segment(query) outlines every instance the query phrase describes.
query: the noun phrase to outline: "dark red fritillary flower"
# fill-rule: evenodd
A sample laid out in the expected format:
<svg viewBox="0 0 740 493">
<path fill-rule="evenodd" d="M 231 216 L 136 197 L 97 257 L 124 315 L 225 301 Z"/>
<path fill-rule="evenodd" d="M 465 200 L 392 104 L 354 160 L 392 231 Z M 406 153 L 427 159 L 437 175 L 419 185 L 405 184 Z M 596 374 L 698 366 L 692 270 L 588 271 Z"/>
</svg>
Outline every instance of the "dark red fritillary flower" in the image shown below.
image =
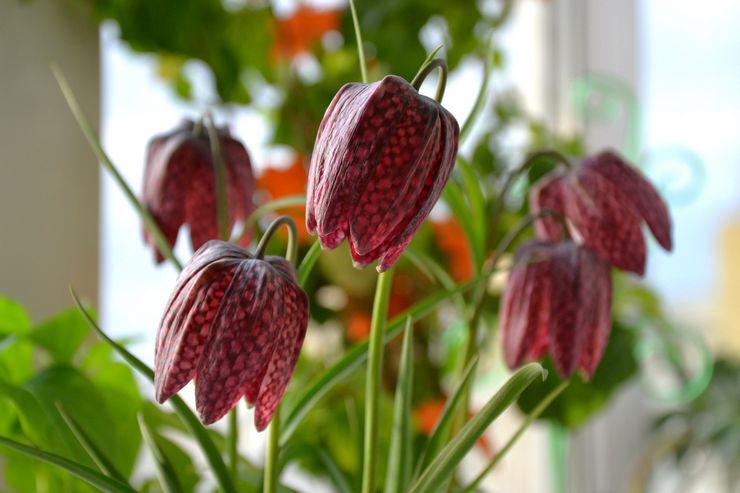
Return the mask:
<svg viewBox="0 0 740 493">
<path fill-rule="evenodd" d="M 449 177 L 457 154 L 459 127 L 454 117 L 436 101 L 418 93 L 416 89 L 400 77 L 390 75 L 378 82 L 370 84 L 350 83 L 342 87 L 329 106 L 319 128 L 310 168 L 307 198 L 307 229 L 318 234 L 322 247 L 334 249 L 347 237 L 355 266 L 360 268 L 379 258 L 378 271 L 385 271 L 397 260 L 438 199 Z"/>
<path fill-rule="evenodd" d="M 268 425 L 287 387 L 301 349 L 308 323 L 308 301 L 305 292 L 298 286 L 293 266 L 282 257 L 255 258 L 238 246 L 220 241 L 210 241 L 198 250 L 179 276 L 158 329 L 155 357 L 155 386 L 157 402 L 164 402 L 194 378 L 196 390 L 196 407 L 203 423 L 210 424 L 220 419 L 244 396 L 249 405 L 255 405 L 255 425 L 260 432 Z"/>
<path fill-rule="evenodd" d="M 195 251 L 209 240 L 219 238 L 214 168 L 210 143 L 206 129 L 190 120 L 186 120 L 173 131 L 152 138 L 148 145 L 143 187 L 143 204 L 153 216 L 171 246 L 175 244 L 180 227 L 186 223 L 189 227 L 192 246 Z M 230 226 L 246 218 L 254 210 L 253 197 L 255 185 L 250 158 L 243 144 L 233 138 L 227 128 L 223 127 L 218 130 L 227 173 L 227 189 Z M 163 262 L 163 257 L 156 247 L 152 238 L 145 229 L 144 234 L 146 243 L 154 247 L 157 263 Z M 243 244 L 247 245 L 251 237 L 243 238 Z"/>
<path fill-rule="evenodd" d="M 528 361 L 539 359 L 548 351 L 558 372 L 563 377 L 569 376 L 579 367 L 589 379 L 593 375 L 603 354 L 611 329 L 611 306 L 612 286 L 610 265 L 595 253 L 570 241 L 555 243 L 534 241 L 519 247 L 501 302 L 501 327 L 506 364 L 513 369 Z"/>
<path fill-rule="evenodd" d="M 568 221 L 576 237 L 616 267 L 640 275 L 644 274 L 646 258 L 646 247 L 641 225 L 645 222 L 661 246 L 670 251 L 672 247 L 671 219 L 666 204 L 655 189 L 638 170 L 630 165 L 614 152 L 607 151 L 588 158 L 568 172 L 557 170 L 532 189 L 530 196 L 530 208 L 533 214 L 543 209 L 552 209 L 563 215 Z M 551 218 L 543 218 L 534 223 L 540 239 L 556 240 L 561 234 L 557 222 Z"/>
</svg>

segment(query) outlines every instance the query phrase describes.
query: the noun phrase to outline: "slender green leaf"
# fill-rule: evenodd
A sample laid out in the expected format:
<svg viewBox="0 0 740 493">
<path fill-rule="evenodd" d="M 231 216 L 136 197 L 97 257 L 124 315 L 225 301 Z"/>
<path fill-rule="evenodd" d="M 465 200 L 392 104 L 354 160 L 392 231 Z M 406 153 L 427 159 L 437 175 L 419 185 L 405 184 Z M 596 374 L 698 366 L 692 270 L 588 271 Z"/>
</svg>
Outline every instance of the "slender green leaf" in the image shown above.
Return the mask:
<svg viewBox="0 0 740 493">
<path fill-rule="evenodd" d="M 456 168 L 459 170 L 465 193 L 470 204 L 471 223 L 477 239 L 484 246 L 487 224 L 486 205 L 486 201 L 481 187 L 482 181 L 467 161 L 458 155 Z"/>
<path fill-rule="evenodd" d="M 98 136 L 82 110 L 68 82 L 59 67 L 53 65 L 51 69 L 56 80 L 74 117 L 98 159 L 111 175 L 136 211 L 147 229 L 151 234 L 159 251 L 174 264 L 178 270 L 182 270 L 182 264 L 175 256 L 165 236 L 159 227 L 156 221 L 147 208 L 142 205 L 133 191 L 102 147 Z"/>
<path fill-rule="evenodd" d="M 202 450 L 220 487 L 224 493 L 237 493 L 221 455 L 211 439 L 208 432 L 185 402 L 179 396 L 175 395 L 168 399 L 176 413 L 184 423 Z M 153 370 L 106 334 L 92 318 L 84 307 L 74 290 L 70 289 L 73 298 L 78 308 L 92 328 L 120 354 L 131 366 L 153 382 L 154 378 Z"/>
<path fill-rule="evenodd" d="M 297 274 L 299 285 L 305 286 L 312 271 L 321 254 L 321 248 L 320 243 L 317 239 L 304 256 L 297 270 Z"/>
<path fill-rule="evenodd" d="M 509 439 L 504 447 L 497 451 L 494 457 L 482 472 L 477 476 L 475 480 L 464 489 L 462 493 L 474 493 L 476 489 L 485 478 L 508 452 L 533 422 L 537 420 L 542 413 L 563 390 L 568 386 L 569 382 L 564 381 L 547 395 L 530 414 L 514 435 Z"/>
<path fill-rule="evenodd" d="M 345 475 L 328 452 L 322 448 L 319 448 L 314 451 L 326 469 L 332 481 L 339 491 L 341 493 L 351 493 L 352 491 L 349 485 L 349 481 Z"/>
<path fill-rule="evenodd" d="M 434 493 L 453 476 L 457 466 L 490 425 L 507 407 L 514 402 L 524 389 L 530 385 L 539 375 L 543 377 L 547 374 L 539 363 L 530 363 L 517 370 L 501 388 L 472 419 L 465 424 L 458 435 L 449 443 L 423 472 L 419 479 L 410 491 L 414 493 Z"/>
<path fill-rule="evenodd" d="M 141 412 L 138 416 L 138 420 L 142 436 L 153 456 L 157 472 L 157 476 L 160 482 L 162 488 L 165 493 L 180 493 L 182 489 L 178 480 L 174 467 L 162 450 L 157 442 L 157 438 L 147 424 Z"/>
<path fill-rule="evenodd" d="M 409 484 L 412 464 L 411 402 L 413 387 L 413 325 L 412 320 L 409 316 L 406 321 L 394 406 L 394 411 L 385 487 L 385 493 L 405 493 Z"/>
<path fill-rule="evenodd" d="M 127 483 L 126 479 L 118 471 L 111 461 L 105 455 L 95 444 L 89 436 L 71 416 L 66 412 L 61 402 L 55 402 L 57 409 L 65 422 L 80 444 L 100 470 L 104 474 L 123 483 Z"/>
<path fill-rule="evenodd" d="M 459 184 L 452 180 L 450 180 L 445 187 L 443 194 L 443 198 L 450 208 L 454 216 L 460 223 L 468 240 L 473 261 L 478 272 L 481 268 L 483 260 L 483 238 L 479 237 L 470 213 L 470 207 L 466 202 L 462 191 Z"/>
<path fill-rule="evenodd" d="M 245 234 L 252 229 L 263 216 L 270 212 L 290 207 L 305 205 L 306 201 L 305 195 L 292 195 L 290 196 L 282 197 L 268 202 L 256 208 L 245 221 L 239 233 L 232 238 L 232 242 L 238 243 Z"/>
<path fill-rule="evenodd" d="M 368 354 L 368 343 L 367 341 L 352 348 L 337 362 L 307 387 L 287 414 L 282 431 L 280 442 L 281 446 L 285 445 L 312 407 L 332 388 L 365 362 Z M 383 342 L 386 343 L 398 334 L 402 330 L 405 320 L 409 316 L 416 320 L 428 314 L 441 303 L 452 296 L 466 291 L 480 282 L 480 278 L 458 285 L 454 290 L 442 291 L 433 294 L 403 312 L 388 322 Z"/>
<path fill-rule="evenodd" d="M 463 374 L 460 382 L 451 397 L 446 401 L 442 412 L 422 450 L 419 457 L 414 478 L 418 477 L 422 471 L 426 468 L 434 457 L 436 457 L 448 441 L 454 418 L 459 407 L 473 382 L 478 360 L 477 355 L 468 365 Z"/>
<path fill-rule="evenodd" d="M 56 466 L 83 480 L 102 491 L 110 493 L 135 493 L 135 490 L 128 485 L 117 480 L 106 476 L 86 466 L 57 455 L 25 445 L 5 437 L 0 437 L 0 444 L 34 458 L 39 460 Z"/>
</svg>

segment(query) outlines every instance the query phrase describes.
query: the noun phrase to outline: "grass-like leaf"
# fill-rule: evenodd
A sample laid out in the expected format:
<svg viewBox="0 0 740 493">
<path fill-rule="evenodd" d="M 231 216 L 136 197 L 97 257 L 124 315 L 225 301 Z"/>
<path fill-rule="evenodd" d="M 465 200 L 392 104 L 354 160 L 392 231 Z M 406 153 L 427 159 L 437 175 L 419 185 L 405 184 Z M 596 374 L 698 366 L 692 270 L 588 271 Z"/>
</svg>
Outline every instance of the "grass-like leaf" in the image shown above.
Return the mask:
<svg viewBox="0 0 740 493">
<path fill-rule="evenodd" d="M 103 474 L 107 476 L 120 481 L 123 483 L 127 483 L 126 479 L 106 456 L 104 452 L 94 443 L 86 432 L 82 428 L 77 421 L 68 414 L 60 402 L 55 402 L 56 408 L 68 427 L 79 443 Z"/>
<path fill-rule="evenodd" d="M 52 65 L 51 70 L 74 117 L 97 158 L 111 175 L 115 181 L 139 215 L 146 228 L 152 235 L 157 247 L 164 257 L 168 258 L 178 270 L 182 270 L 182 264 L 175 256 L 167 240 L 151 214 L 141 203 L 133 191 L 102 147 L 98 136 L 82 110 L 68 82 L 59 67 Z"/>
<path fill-rule="evenodd" d="M 301 395 L 291 409 L 287 413 L 280 439 L 280 445 L 284 446 L 296 430 L 298 426 L 314 405 L 336 385 L 366 361 L 368 354 L 368 343 L 367 341 L 352 348 L 338 361 L 311 384 Z M 417 320 L 429 313 L 445 300 L 455 295 L 466 291 L 476 285 L 481 279 L 475 279 L 459 285 L 453 290 L 436 292 L 395 317 L 388 323 L 383 341 L 386 343 L 400 333 L 407 317 Z"/>
<path fill-rule="evenodd" d="M 501 388 L 472 419 L 465 424 L 458 435 L 448 444 L 422 473 L 419 479 L 410 491 L 414 493 L 432 493 L 437 491 L 453 476 L 458 465 L 494 420 L 510 405 L 514 402 L 524 389 L 530 385 L 538 376 L 543 376 L 547 375 L 539 363 L 530 363 L 517 370 Z"/>
<path fill-rule="evenodd" d="M 475 480 L 464 489 L 462 493 L 474 493 L 476 489 L 485 478 L 508 452 L 534 421 L 536 421 L 552 402 L 556 398 L 563 392 L 568 385 L 570 381 L 564 381 L 547 395 L 530 414 L 514 435 L 510 438 L 504 447 L 500 449 L 482 472 L 477 476 Z"/>
<path fill-rule="evenodd" d="M 464 372 L 461 380 L 453 394 L 446 402 L 436 424 L 435 425 L 419 456 L 416 469 L 415 478 L 419 476 L 423 470 L 427 467 L 433 458 L 436 457 L 448 441 L 453 421 L 459 408 L 460 403 L 463 402 L 463 396 L 468 395 L 468 391 L 474 379 L 475 371 L 479 359 L 475 356 L 468 365 Z"/>
<path fill-rule="evenodd" d="M 474 264 L 476 271 L 480 271 L 483 262 L 484 238 L 479 237 L 478 229 L 476 228 L 471 215 L 469 206 L 464 199 L 465 195 L 458 183 L 451 179 L 445 187 L 442 196 L 444 200 L 449 206 L 454 216 L 459 222 L 464 231 L 469 243 Z"/>
<path fill-rule="evenodd" d="M 185 402 L 178 395 L 173 395 L 169 400 L 175 412 L 183 422 L 202 450 L 219 486 L 223 493 L 236 493 L 235 487 L 229 475 L 228 471 L 221 455 L 208 434 L 208 432 Z M 154 374 L 153 370 L 122 346 L 108 336 L 95 322 L 84 307 L 74 290 L 69 288 L 76 305 L 92 328 L 96 331 L 98 335 L 111 345 L 126 362 L 152 382 L 154 381 Z"/>
<path fill-rule="evenodd" d="M 321 254 L 321 248 L 320 243 L 317 239 L 309 249 L 303 258 L 297 270 L 297 277 L 300 286 L 304 287 L 313 269 Z"/>
<path fill-rule="evenodd" d="M 175 469 L 160 447 L 153 432 L 149 427 L 145 420 L 143 415 L 139 412 L 138 417 L 139 425 L 143 438 L 150 450 L 155 461 L 155 465 L 157 470 L 157 476 L 160 482 L 161 487 L 165 493 L 179 493 L 183 491 L 176 474 Z"/>
<path fill-rule="evenodd" d="M 32 447 L 28 446 L 5 437 L 0 437 L 0 445 L 4 446 L 31 457 L 55 466 L 68 472 L 104 492 L 109 493 L 136 493 L 132 487 L 125 483 L 107 476 L 86 466 L 57 455 Z"/>
<path fill-rule="evenodd" d="M 385 488 L 385 493 L 405 493 L 408 487 L 413 459 L 412 454 L 411 405 L 413 386 L 413 325 L 412 320 L 409 316 L 406 320 L 395 398 L 393 420 Z"/>
</svg>

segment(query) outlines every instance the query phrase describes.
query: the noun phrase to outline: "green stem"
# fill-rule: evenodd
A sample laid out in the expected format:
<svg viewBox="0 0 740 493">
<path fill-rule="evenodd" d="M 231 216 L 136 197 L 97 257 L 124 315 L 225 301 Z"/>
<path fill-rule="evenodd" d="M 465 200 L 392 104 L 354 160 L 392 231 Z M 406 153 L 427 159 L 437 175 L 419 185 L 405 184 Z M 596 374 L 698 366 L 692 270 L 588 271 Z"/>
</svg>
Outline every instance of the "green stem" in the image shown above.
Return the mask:
<svg viewBox="0 0 740 493">
<path fill-rule="evenodd" d="M 280 471 L 279 457 L 280 447 L 279 443 L 281 406 L 278 405 L 269 427 L 264 471 L 263 488 L 263 493 L 276 493 L 278 487 Z M 285 225 L 288 227 L 288 241 L 285 258 L 295 266 L 297 261 L 298 239 L 297 227 L 294 220 L 288 216 L 280 216 L 273 221 L 268 227 L 258 244 L 255 254 L 256 258 L 262 258 L 264 254 L 267 244 L 280 226 Z"/>
<path fill-rule="evenodd" d="M 279 454 L 280 448 L 279 444 L 280 426 L 280 407 L 278 407 L 269 426 L 268 432 L 265 464 L 263 486 L 263 493 L 276 493 L 278 488 L 279 478 Z"/>
<path fill-rule="evenodd" d="M 236 406 L 230 411 L 229 415 L 227 441 L 227 452 L 228 464 L 231 475 L 235 482 L 237 482 L 238 466 L 238 462 L 239 458 L 238 453 L 238 406 Z"/>
<path fill-rule="evenodd" d="M 255 251 L 255 257 L 259 259 L 263 258 L 267 245 L 280 226 L 287 225 L 289 232 L 285 258 L 294 265 L 296 265 L 298 244 L 297 240 L 298 236 L 297 227 L 294 220 L 288 216 L 279 216 L 270 224 L 260 240 Z"/>
<path fill-rule="evenodd" d="M 358 17 L 355 5 L 354 0 L 349 0 L 352 19 L 354 27 L 360 67 L 362 82 L 367 83 L 368 81 L 366 65 L 364 54 L 363 41 Z"/>
<path fill-rule="evenodd" d="M 98 136 L 85 116 L 69 84 L 58 66 L 52 65 L 51 69 L 56 80 L 74 117 L 96 156 L 103 166 L 107 170 L 139 215 L 145 227 L 153 237 L 156 247 L 180 272 L 183 267 L 181 262 L 176 258 L 165 236 L 159 227 L 156 221 L 147 208 L 143 206 L 102 147 Z"/>
<path fill-rule="evenodd" d="M 214 172 L 215 184 L 217 203 L 217 212 L 219 232 L 220 239 L 228 242 L 230 235 L 226 172 L 226 167 L 220 138 L 212 114 L 206 113 L 203 119 L 207 121 L 207 129 L 211 150 Z"/>
<path fill-rule="evenodd" d="M 461 127 L 459 139 L 460 143 L 464 143 L 467 139 L 470 133 L 483 109 L 487 100 L 488 100 L 490 79 L 492 74 L 491 61 L 493 56 L 494 37 L 492 33 L 488 49 L 483 59 L 483 77 L 473 108 Z"/>
<path fill-rule="evenodd" d="M 567 493 L 568 489 L 567 470 L 567 462 L 569 443 L 568 431 L 562 425 L 555 423 L 551 423 L 549 440 L 550 444 L 551 476 L 552 491 L 556 493 Z"/>
<path fill-rule="evenodd" d="M 371 322 L 366 380 L 366 401 L 363 461 L 362 493 L 375 493 L 376 483 L 379 422 L 379 399 L 381 387 L 381 380 L 383 353 L 383 338 L 385 327 L 392 282 L 392 269 L 378 275 Z"/>
<path fill-rule="evenodd" d="M 440 103 L 442 100 L 446 86 L 448 69 L 445 61 L 440 58 L 435 58 L 423 66 L 411 82 L 410 84 L 418 91 L 426 78 L 434 69 L 439 69 L 440 75 L 435 96 L 435 100 Z"/>
</svg>

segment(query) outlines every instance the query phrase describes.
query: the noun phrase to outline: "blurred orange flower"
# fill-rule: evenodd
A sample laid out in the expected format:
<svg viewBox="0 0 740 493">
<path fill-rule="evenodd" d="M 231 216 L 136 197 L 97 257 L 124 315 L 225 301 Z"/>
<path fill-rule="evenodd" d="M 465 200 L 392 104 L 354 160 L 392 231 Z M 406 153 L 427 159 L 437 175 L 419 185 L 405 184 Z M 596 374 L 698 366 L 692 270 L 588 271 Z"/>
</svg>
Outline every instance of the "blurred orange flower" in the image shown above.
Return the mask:
<svg viewBox="0 0 740 493">
<path fill-rule="evenodd" d="M 436 241 L 440 248 L 447 258 L 447 263 L 450 273 L 455 280 L 461 282 L 471 279 L 473 274 L 473 267 L 471 254 L 469 244 L 463 229 L 455 218 L 451 217 L 443 221 L 431 221 L 432 230 Z"/>
<path fill-rule="evenodd" d="M 307 174 L 304 164 L 304 160 L 302 155 L 296 154 L 294 161 L 286 168 L 281 169 L 268 167 L 263 171 L 257 182 L 258 189 L 269 194 L 269 200 L 274 200 L 283 197 L 294 195 L 301 195 L 305 193 L 307 180 Z M 306 229 L 305 222 L 305 205 L 282 208 L 278 212 L 289 215 L 296 221 L 298 227 L 299 241 L 302 245 L 310 243 L 310 237 Z"/>
<path fill-rule="evenodd" d="M 347 336 L 350 341 L 354 343 L 358 343 L 367 339 L 370 333 L 371 317 L 369 313 L 361 312 L 355 312 L 350 315 L 347 325 Z"/>
<path fill-rule="evenodd" d="M 301 4 L 290 17 L 276 20 L 275 30 L 276 34 L 276 39 L 272 52 L 274 57 L 291 59 L 301 54 L 310 52 L 312 44 L 320 40 L 326 32 L 339 30 L 339 23 L 343 10 L 320 10 Z"/>
</svg>

